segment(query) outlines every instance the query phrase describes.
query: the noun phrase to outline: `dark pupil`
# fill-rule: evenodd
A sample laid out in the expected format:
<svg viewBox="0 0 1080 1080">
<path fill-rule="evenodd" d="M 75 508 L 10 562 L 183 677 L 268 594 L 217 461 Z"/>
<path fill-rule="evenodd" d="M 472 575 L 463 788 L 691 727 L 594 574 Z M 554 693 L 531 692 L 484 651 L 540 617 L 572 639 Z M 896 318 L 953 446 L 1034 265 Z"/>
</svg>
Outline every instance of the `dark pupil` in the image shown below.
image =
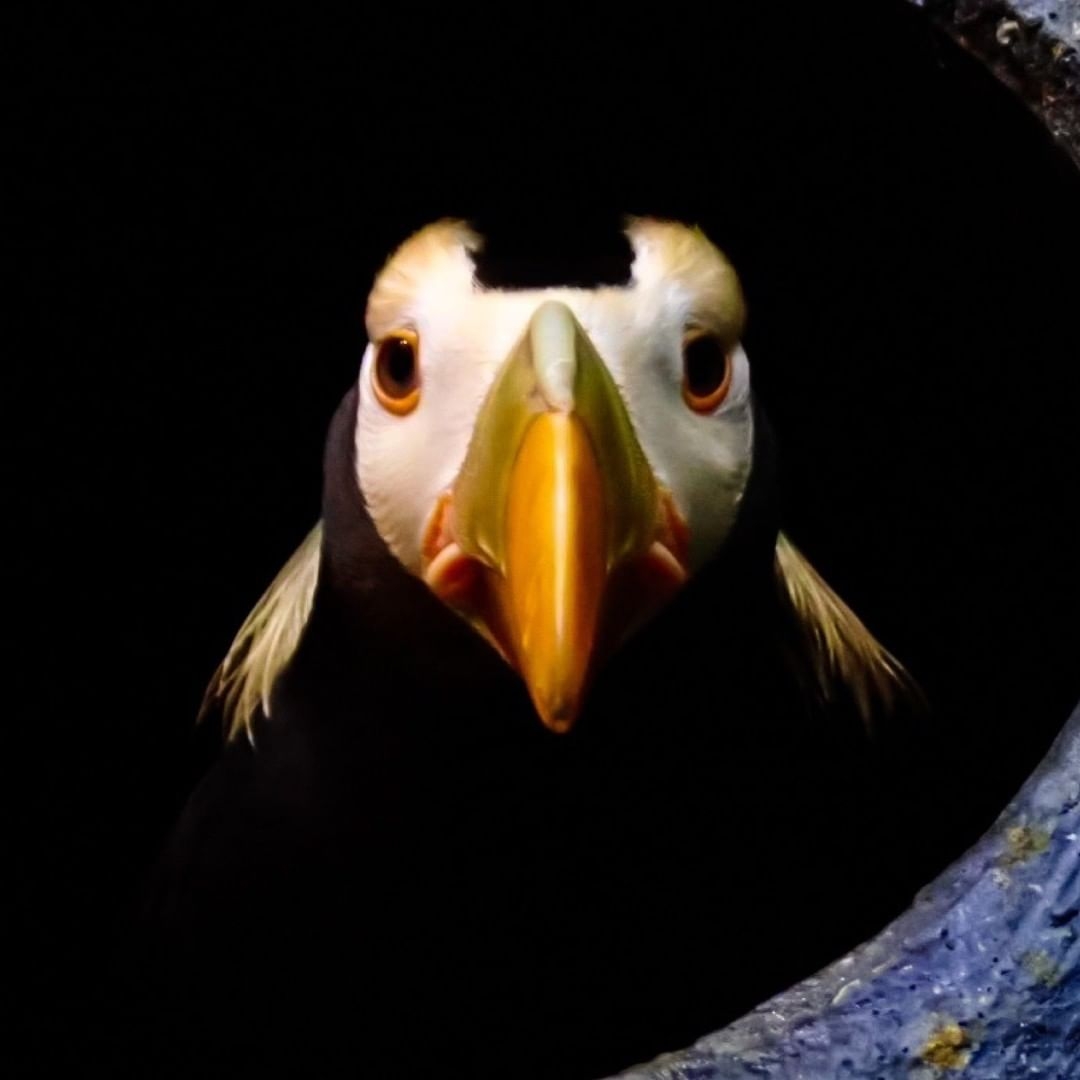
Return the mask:
<svg viewBox="0 0 1080 1080">
<path fill-rule="evenodd" d="M 385 343 L 383 355 L 383 369 L 387 380 L 395 390 L 409 390 L 413 381 L 415 362 L 414 350 L 410 342 L 403 339 L 395 339 Z"/>
<path fill-rule="evenodd" d="M 722 384 L 726 374 L 727 364 L 726 352 L 718 341 L 709 337 L 702 337 L 689 342 L 684 348 L 684 367 L 687 386 L 691 394 L 698 397 L 704 397 L 712 393 Z"/>
</svg>

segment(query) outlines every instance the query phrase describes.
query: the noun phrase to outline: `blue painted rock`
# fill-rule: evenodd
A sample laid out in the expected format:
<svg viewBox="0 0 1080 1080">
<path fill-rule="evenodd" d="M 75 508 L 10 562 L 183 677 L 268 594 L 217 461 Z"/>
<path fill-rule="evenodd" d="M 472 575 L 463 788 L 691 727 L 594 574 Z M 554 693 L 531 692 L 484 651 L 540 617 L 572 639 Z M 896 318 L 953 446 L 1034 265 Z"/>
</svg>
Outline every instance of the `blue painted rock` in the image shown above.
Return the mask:
<svg viewBox="0 0 1080 1080">
<path fill-rule="evenodd" d="M 920 894 L 910 911 L 853 953 L 689 1049 L 621 1074 L 625 1080 L 714 1080 L 902 1077 L 919 1080 L 955 1075 L 982 1080 L 1080 1077 L 1080 706 L 1040 766 L 982 841 Z"/>
</svg>

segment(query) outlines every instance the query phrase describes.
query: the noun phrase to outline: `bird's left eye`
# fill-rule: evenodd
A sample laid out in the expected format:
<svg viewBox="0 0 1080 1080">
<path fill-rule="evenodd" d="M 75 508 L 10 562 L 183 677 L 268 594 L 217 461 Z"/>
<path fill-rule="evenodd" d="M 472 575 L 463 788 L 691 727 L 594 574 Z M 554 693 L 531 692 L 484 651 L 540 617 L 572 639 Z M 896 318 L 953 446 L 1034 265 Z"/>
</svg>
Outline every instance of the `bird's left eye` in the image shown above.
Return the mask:
<svg viewBox="0 0 1080 1080">
<path fill-rule="evenodd" d="M 419 402 L 420 388 L 418 353 L 418 338 L 415 332 L 408 330 L 400 330 L 388 335 L 379 342 L 375 353 L 373 377 L 373 384 L 376 395 L 383 407 L 397 415 L 403 415 L 412 411 Z"/>
<path fill-rule="evenodd" d="M 701 332 L 689 332 L 683 341 L 683 398 L 694 411 L 701 413 L 711 412 L 723 402 L 730 388 L 734 366 L 730 350 L 713 335 Z"/>
</svg>

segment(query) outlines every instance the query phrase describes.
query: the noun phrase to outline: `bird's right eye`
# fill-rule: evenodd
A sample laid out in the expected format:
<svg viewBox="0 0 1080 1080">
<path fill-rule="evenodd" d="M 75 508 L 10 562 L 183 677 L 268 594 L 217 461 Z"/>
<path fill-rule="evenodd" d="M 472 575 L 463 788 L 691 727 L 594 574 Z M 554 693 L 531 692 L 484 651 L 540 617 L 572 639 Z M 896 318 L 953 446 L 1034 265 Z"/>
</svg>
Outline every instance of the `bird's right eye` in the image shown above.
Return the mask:
<svg viewBox="0 0 1080 1080">
<path fill-rule="evenodd" d="M 732 381 L 733 361 L 729 349 L 714 336 L 692 330 L 683 341 L 683 395 L 685 402 L 697 413 L 710 413 L 725 400 Z"/>
<path fill-rule="evenodd" d="M 388 335 L 379 342 L 376 349 L 373 376 L 373 384 L 376 395 L 381 405 L 394 415 L 404 415 L 414 410 L 419 402 L 420 384 L 418 336 L 412 330 L 398 330 Z"/>
</svg>

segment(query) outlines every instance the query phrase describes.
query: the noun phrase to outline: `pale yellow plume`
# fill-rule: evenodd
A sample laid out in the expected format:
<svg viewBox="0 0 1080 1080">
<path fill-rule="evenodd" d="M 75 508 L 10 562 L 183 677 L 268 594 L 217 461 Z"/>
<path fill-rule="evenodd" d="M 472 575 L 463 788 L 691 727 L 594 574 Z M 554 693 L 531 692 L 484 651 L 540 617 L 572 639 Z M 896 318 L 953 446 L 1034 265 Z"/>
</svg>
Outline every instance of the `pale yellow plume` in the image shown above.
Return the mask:
<svg viewBox="0 0 1080 1080">
<path fill-rule="evenodd" d="M 802 630 L 814 676 L 823 695 L 832 699 L 838 686 L 847 686 L 864 721 L 869 724 L 878 704 L 891 709 L 900 691 L 917 698 L 919 692 L 901 663 L 879 643 L 863 623 L 829 586 L 785 534 L 780 533 L 776 547 L 776 572 Z"/>
<path fill-rule="evenodd" d="M 317 582 L 322 538 L 321 520 L 314 527 L 275 578 L 241 626 L 225 658 L 216 671 L 206 692 L 200 714 L 200 718 L 219 702 L 230 741 L 242 732 L 253 742 L 253 721 L 259 709 L 266 717 L 270 715 L 271 694 L 276 681 L 294 654 L 311 611 Z"/>
</svg>

